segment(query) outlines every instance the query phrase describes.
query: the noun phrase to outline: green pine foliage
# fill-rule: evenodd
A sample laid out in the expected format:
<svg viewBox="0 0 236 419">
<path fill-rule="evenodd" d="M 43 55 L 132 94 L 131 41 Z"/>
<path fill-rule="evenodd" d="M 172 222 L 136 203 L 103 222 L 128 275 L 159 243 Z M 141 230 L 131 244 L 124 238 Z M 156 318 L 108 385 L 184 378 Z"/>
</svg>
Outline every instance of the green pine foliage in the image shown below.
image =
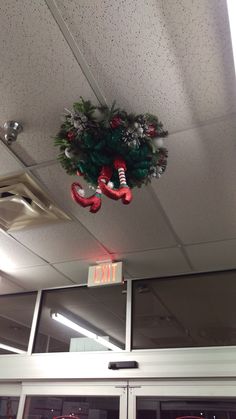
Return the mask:
<svg viewBox="0 0 236 419">
<path fill-rule="evenodd" d="M 74 175 L 78 172 L 83 175 L 86 181 L 93 186 L 97 187 L 97 180 L 103 166 L 108 166 L 113 167 L 113 161 L 118 156 L 122 157 L 125 161 L 127 166 L 126 176 L 128 185 L 132 188 L 148 184 L 155 177 L 160 177 L 160 174 L 165 171 L 167 159 L 167 150 L 163 147 L 156 147 L 154 139 L 166 137 L 169 134 L 163 128 L 162 124 L 155 115 L 147 114 L 139 115 L 127 114 L 124 110 L 116 109 L 114 103 L 111 108 L 105 106 L 101 107 L 93 106 L 90 101 L 84 101 L 82 97 L 81 100 L 73 105 L 73 110 L 67 112 L 63 123 L 60 130 L 55 138 L 55 144 L 59 149 L 59 153 L 58 158 L 62 166 L 68 174 Z M 111 180 L 115 187 L 119 187 L 119 181 L 117 172 L 114 168 Z"/>
</svg>

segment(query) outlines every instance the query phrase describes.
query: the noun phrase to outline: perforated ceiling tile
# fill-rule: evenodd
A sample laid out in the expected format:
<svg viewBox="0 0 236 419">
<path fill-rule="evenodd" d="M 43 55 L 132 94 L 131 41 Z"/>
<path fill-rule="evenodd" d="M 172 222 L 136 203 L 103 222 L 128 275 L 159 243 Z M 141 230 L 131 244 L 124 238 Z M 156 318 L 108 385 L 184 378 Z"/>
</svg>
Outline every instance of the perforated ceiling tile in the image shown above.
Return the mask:
<svg viewBox="0 0 236 419">
<path fill-rule="evenodd" d="M 189 246 L 186 246 L 186 251 L 193 266 L 196 270 L 201 271 L 236 269 L 236 240 L 229 240 L 227 241 L 222 241 L 202 244 Z"/>
<path fill-rule="evenodd" d="M 10 277 L 4 277 L 2 273 L 0 271 L 0 295 L 7 294 L 15 293 L 19 293 L 26 290 L 25 289 L 23 286 L 18 285 L 13 281 L 8 278 Z"/>
<path fill-rule="evenodd" d="M 119 201 L 114 201 L 103 197 L 102 206 L 99 212 L 94 215 L 87 210 L 72 201 L 70 194 L 70 185 L 76 179 L 65 174 L 63 170 L 58 166 L 53 166 L 53 168 L 41 168 L 34 172 L 39 179 L 46 185 L 54 199 L 59 204 L 61 208 L 71 211 L 94 236 L 112 252 L 122 252 L 136 250 L 143 250 L 152 248 L 174 246 L 176 242 L 167 224 L 157 203 L 149 193 L 148 189 L 144 187 L 140 189 L 133 190 L 134 196 L 133 200 L 130 205 L 126 206 Z M 82 179 L 77 177 L 77 181 L 84 183 Z M 90 190 L 87 193 L 91 195 L 94 192 Z"/>
<path fill-rule="evenodd" d="M 0 229 L 0 270 L 7 272 L 9 272 L 13 269 L 17 268 L 26 267 L 37 265 L 44 265 L 45 263 L 41 258 L 37 256 L 29 250 L 16 241 L 11 237 L 2 231 Z"/>
<path fill-rule="evenodd" d="M 47 265 L 48 266 L 41 266 L 22 269 L 15 270 L 11 272 L 10 276 L 12 279 L 14 281 L 26 290 L 31 291 L 46 288 L 69 285 L 74 284 L 70 280 L 57 271 L 51 266 Z"/>
<path fill-rule="evenodd" d="M 168 249 L 159 249 L 151 250 L 144 252 L 128 253 L 120 255 L 117 255 L 118 259 L 123 260 L 125 268 L 132 277 L 137 278 L 144 278 L 175 274 L 179 273 L 183 273 L 190 272 L 190 268 L 183 254 L 179 248 L 172 248 Z"/>
<path fill-rule="evenodd" d="M 28 165 L 55 158 L 56 152 L 53 146 L 52 136 L 56 134 L 61 124 L 60 117 L 64 112 L 64 107 L 70 107 L 81 95 L 89 99 L 96 100 L 74 57 L 44 0 L 17 2 L 13 0 L 0 3 L 0 17 L 1 35 L 0 39 L 1 59 L 0 81 L 1 85 L 0 92 L 1 96 L 0 111 L 1 118 L 0 125 L 6 120 L 13 117 L 22 122 L 24 130 L 12 148 L 22 159 Z"/>
<path fill-rule="evenodd" d="M 175 230 L 183 242 L 187 244 L 236 238 L 236 192 L 235 188 L 236 170 L 235 162 L 236 158 L 235 140 L 236 124 L 235 116 L 209 125 L 170 136 L 168 140 L 169 158 L 167 170 L 158 183 L 151 183 Z"/>
<path fill-rule="evenodd" d="M 224 115 L 235 108 L 235 77 L 226 3 L 219 0 L 198 0 L 194 1 L 184 0 L 146 0 L 131 0 L 122 2 L 106 0 L 96 1 L 81 0 L 79 8 L 76 0 L 55 0 L 77 43 L 110 103 L 115 99 L 118 104 L 134 112 L 151 112 L 157 114 L 171 132 L 195 125 L 197 121 L 202 121 Z"/>
<path fill-rule="evenodd" d="M 105 251 L 99 244 L 79 223 L 71 222 L 63 223 L 55 225 L 50 225 L 23 231 L 15 232 L 11 234 L 18 239 L 22 243 L 31 249 L 46 260 L 52 263 L 78 259 L 93 259 L 97 260 L 98 257 L 108 255 Z"/>
<path fill-rule="evenodd" d="M 0 156 L 1 160 L 0 169 L 0 176 L 5 176 L 11 173 L 20 172 L 22 171 L 22 166 L 7 149 L 7 147 L 2 144 L 1 140 L 0 139 Z"/>
<path fill-rule="evenodd" d="M 88 279 L 88 272 L 89 266 L 95 264 L 95 261 L 89 260 L 91 261 L 85 260 L 80 260 L 78 261 L 73 261 L 55 264 L 54 265 L 56 269 L 64 274 L 74 282 L 78 284 L 86 284 Z"/>
</svg>

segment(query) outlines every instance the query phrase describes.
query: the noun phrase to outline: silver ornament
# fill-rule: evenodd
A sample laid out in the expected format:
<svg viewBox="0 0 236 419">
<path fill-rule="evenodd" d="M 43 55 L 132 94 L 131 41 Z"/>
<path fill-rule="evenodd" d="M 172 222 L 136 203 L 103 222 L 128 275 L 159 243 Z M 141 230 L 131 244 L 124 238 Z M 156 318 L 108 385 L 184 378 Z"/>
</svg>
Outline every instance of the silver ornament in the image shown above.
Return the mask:
<svg viewBox="0 0 236 419">
<path fill-rule="evenodd" d="M 137 131 L 141 136 L 143 134 L 144 130 L 141 126 L 137 129 Z"/>
<path fill-rule="evenodd" d="M 160 166 L 156 166 L 156 169 L 157 173 L 161 174 L 163 171 L 162 167 Z"/>
<path fill-rule="evenodd" d="M 76 119 L 75 119 L 73 123 L 75 128 L 80 128 L 81 124 L 81 121 Z"/>
<path fill-rule="evenodd" d="M 164 144 L 163 138 L 158 137 L 154 137 L 156 138 L 153 138 L 153 143 L 156 148 L 162 148 Z"/>
<path fill-rule="evenodd" d="M 70 148 L 67 147 L 65 150 L 65 156 L 70 159 L 73 157 L 73 153 L 70 149 Z"/>
<path fill-rule="evenodd" d="M 104 116 L 102 112 L 98 109 L 95 109 L 94 113 L 93 111 L 93 116 L 96 120 L 97 121 L 99 122 L 103 120 Z"/>
</svg>

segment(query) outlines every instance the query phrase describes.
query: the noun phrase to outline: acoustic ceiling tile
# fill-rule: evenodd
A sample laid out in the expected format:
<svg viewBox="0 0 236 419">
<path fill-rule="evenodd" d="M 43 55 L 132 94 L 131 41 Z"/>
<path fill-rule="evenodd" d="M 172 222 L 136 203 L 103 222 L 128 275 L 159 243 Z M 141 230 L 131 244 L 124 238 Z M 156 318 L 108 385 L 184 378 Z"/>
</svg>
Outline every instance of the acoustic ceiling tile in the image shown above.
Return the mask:
<svg viewBox="0 0 236 419">
<path fill-rule="evenodd" d="M 159 0 L 135 1 L 129 0 L 121 3 L 107 0 L 95 1 L 81 0 L 78 8 L 76 0 L 55 0 L 73 36 L 110 103 L 115 99 L 119 106 L 133 112 L 148 112 L 157 114 L 171 132 L 193 126 L 198 122 L 221 116 L 235 109 L 235 76 L 226 2 L 219 0 L 200 0 L 191 2 L 187 0 Z"/>
<path fill-rule="evenodd" d="M 4 272 L 9 272 L 13 269 L 33 266 L 36 265 L 44 265 L 45 261 L 33 253 L 15 240 L 6 233 L 0 230 L 0 270 Z"/>
<path fill-rule="evenodd" d="M 19 293 L 26 290 L 25 289 L 23 286 L 18 285 L 12 281 L 7 277 L 4 277 L 0 272 L 0 295 L 6 294 L 17 293 Z"/>
<path fill-rule="evenodd" d="M 1 3 L 0 23 L 1 29 L 0 47 L 1 51 L 1 67 L 0 74 L 1 94 L 0 113 L 2 123 L 10 118 L 14 118 L 22 122 L 24 130 L 12 148 L 27 165 L 55 158 L 56 152 L 53 145 L 53 137 L 57 133 L 62 122 L 61 117 L 65 111 L 64 107 L 71 108 L 72 104 L 82 96 L 95 102 L 95 97 L 89 85 L 50 11 L 44 0 L 17 2 L 12 0 Z"/>
<path fill-rule="evenodd" d="M 0 154 L 1 158 L 0 171 L 0 176 L 4 176 L 4 177 L 12 173 L 18 172 L 22 172 L 23 169 L 22 166 L 12 154 L 7 150 L 7 146 L 4 146 L 0 140 Z"/>
<path fill-rule="evenodd" d="M 168 249 L 159 249 L 151 250 L 144 252 L 129 253 L 120 255 L 120 259 L 124 262 L 124 267 L 130 275 L 134 278 L 145 278 L 163 276 L 175 274 L 186 273 L 190 271 L 190 268 L 184 256 L 179 248 L 170 248 Z"/>
<path fill-rule="evenodd" d="M 40 266 L 15 270 L 11 272 L 10 276 L 12 280 L 16 282 L 19 286 L 23 287 L 25 290 L 30 291 L 39 290 L 39 289 L 69 285 L 74 284 L 69 279 L 64 276 L 52 267 L 48 265 L 46 266 Z"/>
<path fill-rule="evenodd" d="M 42 226 L 39 228 L 35 227 L 35 228 L 23 231 L 18 231 L 11 234 L 22 243 L 31 249 L 40 256 L 49 262 L 53 263 L 77 259 L 85 259 L 92 258 L 96 259 L 102 256 L 107 256 L 106 252 L 94 238 L 79 223 L 73 222 L 69 222 L 65 223 L 60 223 L 52 225 Z"/>
<path fill-rule="evenodd" d="M 137 250 L 145 250 L 148 248 L 154 248 L 174 246 L 176 241 L 163 215 L 162 211 L 154 197 L 150 194 L 147 187 L 133 189 L 133 200 L 128 206 L 124 205 L 119 201 L 114 201 L 102 196 L 102 207 L 99 212 L 95 214 L 91 214 L 87 208 L 82 208 L 71 199 L 70 190 L 71 183 L 76 180 L 83 185 L 84 183 L 81 178 L 73 178 L 64 173 L 63 169 L 56 165 L 48 167 L 40 168 L 34 172 L 47 188 L 54 199 L 62 209 L 69 211 L 111 252 L 121 252 Z M 92 195 L 94 191 L 88 189 L 86 195 Z"/>
<path fill-rule="evenodd" d="M 186 251 L 193 266 L 197 271 L 225 270 L 230 269 L 236 269 L 236 240 L 229 240 L 227 241 L 223 241 L 208 243 L 193 245 L 185 247 Z"/>
<path fill-rule="evenodd" d="M 87 284 L 88 274 L 88 269 L 90 265 L 95 264 L 95 261 L 81 260 L 77 260 L 79 261 L 74 261 L 59 263 L 53 265 L 56 269 L 69 278 L 75 283 L 78 284 Z"/>
<path fill-rule="evenodd" d="M 236 238 L 236 191 L 235 187 L 236 171 L 235 163 L 236 159 L 235 137 L 236 125 L 235 115 L 213 123 L 170 136 L 167 142 L 169 153 L 168 168 L 158 184 L 153 182 L 152 186 L 162 205 L 173 227 L 183 244 L 189 244 L 230 239 Z"/>
</svg>

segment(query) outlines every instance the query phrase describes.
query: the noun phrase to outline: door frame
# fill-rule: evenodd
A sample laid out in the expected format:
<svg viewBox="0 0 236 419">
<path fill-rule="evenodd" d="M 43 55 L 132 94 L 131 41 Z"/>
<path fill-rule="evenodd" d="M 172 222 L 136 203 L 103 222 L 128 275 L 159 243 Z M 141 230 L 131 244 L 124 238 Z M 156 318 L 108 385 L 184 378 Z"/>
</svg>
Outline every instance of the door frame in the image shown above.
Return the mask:
<svg viewBox="0 0 236 419">
<path fill-rule="evenodd" d="M 77 381 L 71 382 L 66 381 L 36 382 L 23 382 L 22 387 L 20 401 L 18 410 L 17 419 L 23 419 L 26 397 L 29 396 L 96 396 L 112 396 L 119 397 L 119 419 L 127 419 L 127 382 L 121 381 L 110 382 L 93 380 L 95 381 Z"/>
<path fill-rule="evenodd" d="M 232 379 L 200 380 L 167 380 L 131 381 L 129 382 L 128 403 L 128 419 L 136 419 L 136 403 L 137 397 L 154 396 L 162 398 L 163 397 L 175 397 L 179 398 L 196 397 L 200 398 L 209 397 L 211 398 L 218 397 L 236 398 L 236 380 Z"/>
</svg>

